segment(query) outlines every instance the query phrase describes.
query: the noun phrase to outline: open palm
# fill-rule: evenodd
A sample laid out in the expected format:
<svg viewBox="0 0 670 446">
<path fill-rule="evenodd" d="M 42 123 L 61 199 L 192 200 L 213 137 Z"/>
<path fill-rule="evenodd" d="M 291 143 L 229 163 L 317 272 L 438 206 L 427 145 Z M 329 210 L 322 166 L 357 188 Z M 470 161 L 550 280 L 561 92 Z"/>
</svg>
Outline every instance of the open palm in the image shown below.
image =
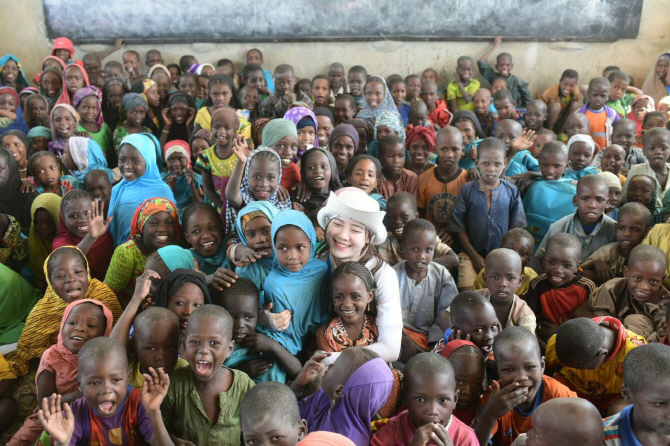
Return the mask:
<svg viewBox="0 0 670 446">
<path fill-rule="evenodd" d="M 74 432 L 75 422 L 74 417 L 68 404 L 64 404 L 63 411 L 61 411 L 61 395 L 54 394 L 48 399 L 44 398 L 42 408 L 38 412 L 38 417 L 45 430 L 57 444 L 69 444 L 71 438 Z"/>
<path fill-rule="evenodd" d="M 96 199 L 92 204 L 92 209 L 89 215 L 89 232 L 92 238 L 96 239 L 103 235 L 107 231 L 112 219 L 111 216 L 105 220 L 104 213 L 104 201 Z"/>
</svg>

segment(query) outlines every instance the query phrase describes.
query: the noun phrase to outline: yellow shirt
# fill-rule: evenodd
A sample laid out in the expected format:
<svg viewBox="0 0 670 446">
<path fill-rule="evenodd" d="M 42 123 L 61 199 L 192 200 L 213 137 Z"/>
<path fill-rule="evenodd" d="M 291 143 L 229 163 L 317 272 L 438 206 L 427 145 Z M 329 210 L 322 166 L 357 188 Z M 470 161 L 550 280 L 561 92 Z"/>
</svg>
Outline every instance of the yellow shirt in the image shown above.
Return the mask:
<svg viewBox="0 0 670 446">
<path fill-rule="evenodd" d="M 642 242 L 642 244 L 647 244 L 655 246 L 661 249 L 668 255 L 670 260 L 670 224 L 666 223 L 658 223 L 649 232 L 646 237 Z M 663 285 L 670 290 L 670 262 L 669 260 Z"/>
<path fill-rule="evenodd" d="M 523 280 L 519 285 L 515 294 L 519 296 L 524 295 L 528 291 L 531 280 L 539 275 L 530 267 L 525 267 L 523 272 L 524 276 Z M 475 291 L 476 290 L 487 288 L 487 286 L 484 280 L 483 275 L 485 272 L 485 268 L 480 271 L 475 281 L 473 285 Z"/>
<path fill-rule="evenodd" d="M 472 98 L 476 92 L 480 89 L 480 82 L 476 79 L 471 79 L 469 84 L 464 88 L 467 93 L 471 96 L 471 101 L 467 103 L 464 101 L 462 93 L 458 84 L 454 81 L 450 82 L 447 87 L 446 95 L 447 101 L 456 100 L 459 111 L 463 110 L 467 110 L 474 111 L 474 102 Z"/>
</svg>

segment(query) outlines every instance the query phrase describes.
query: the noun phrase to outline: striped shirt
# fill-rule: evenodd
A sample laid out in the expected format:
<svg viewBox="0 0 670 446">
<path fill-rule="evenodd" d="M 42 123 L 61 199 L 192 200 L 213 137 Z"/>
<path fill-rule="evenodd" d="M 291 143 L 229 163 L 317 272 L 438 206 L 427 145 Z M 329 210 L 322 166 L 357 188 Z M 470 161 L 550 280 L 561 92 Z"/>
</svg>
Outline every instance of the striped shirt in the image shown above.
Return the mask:
<svg viewBox="0 0 670 446">
<path fill-rule="evenodd" d="M 608 446 L 642 446 L 640 441 L 636 437 L 632 425 L 631 416 L 632 418 L 633 404 L 625 408 L 619 413 L 609 417 L 604 420 L 604 434 L 603 445 Z"/>
</svg>

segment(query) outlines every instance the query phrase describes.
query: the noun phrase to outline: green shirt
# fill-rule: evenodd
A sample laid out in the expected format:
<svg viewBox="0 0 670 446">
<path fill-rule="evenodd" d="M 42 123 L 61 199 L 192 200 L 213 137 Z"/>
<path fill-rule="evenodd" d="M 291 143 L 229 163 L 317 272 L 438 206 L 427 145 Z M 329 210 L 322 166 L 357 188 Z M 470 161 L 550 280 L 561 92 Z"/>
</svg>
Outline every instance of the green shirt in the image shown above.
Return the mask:
<svg viewBox="0 0 670 446">
<path fill-rule="evenodd" d="M 635 98 L 631 93 L 625 93 L 624 96 L 617 100 L 610 100 L 606 102 L 606 105 L 610 107 L 616 111 L 620 118 L 626 118 L 631 110 L 631 106 Z"/>
<path fill-rule="evenodd" d="M 254 382 L 242 371 L 231 369 L 233 376 L 233 382 L 229 390 L 219 394 L 220 410 L 217 422 L 212 426 L 194 384 L 191 366 L 175 370 L 170 376 L 170 386 L 161 407 L 161 411 L 166 428 L 169 433 L 183 440 L 189 441 L 197 445 L 239 445 L 242 433 L 240 421 L 239 408 L 242 397 L 250 388 L 254 386 Z"/>
</svg>

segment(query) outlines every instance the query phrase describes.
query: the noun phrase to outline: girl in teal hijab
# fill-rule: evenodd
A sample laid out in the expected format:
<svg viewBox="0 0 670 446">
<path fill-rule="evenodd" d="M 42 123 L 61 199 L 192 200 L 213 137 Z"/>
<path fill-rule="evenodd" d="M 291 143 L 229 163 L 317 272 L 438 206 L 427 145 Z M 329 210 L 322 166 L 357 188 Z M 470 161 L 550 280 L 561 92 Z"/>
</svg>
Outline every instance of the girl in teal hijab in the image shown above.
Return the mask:
<svg viewBox="0 0 670 446">
<path fill-rule="evenodd" d="M 0 57 L 0 84 L 3 86 L 13 87 L 19 94 L 25 87 L 26 89 L 29 85 L 28 79 L 19 60 L 16 56 L 9 54 Z"/>
</svg>

